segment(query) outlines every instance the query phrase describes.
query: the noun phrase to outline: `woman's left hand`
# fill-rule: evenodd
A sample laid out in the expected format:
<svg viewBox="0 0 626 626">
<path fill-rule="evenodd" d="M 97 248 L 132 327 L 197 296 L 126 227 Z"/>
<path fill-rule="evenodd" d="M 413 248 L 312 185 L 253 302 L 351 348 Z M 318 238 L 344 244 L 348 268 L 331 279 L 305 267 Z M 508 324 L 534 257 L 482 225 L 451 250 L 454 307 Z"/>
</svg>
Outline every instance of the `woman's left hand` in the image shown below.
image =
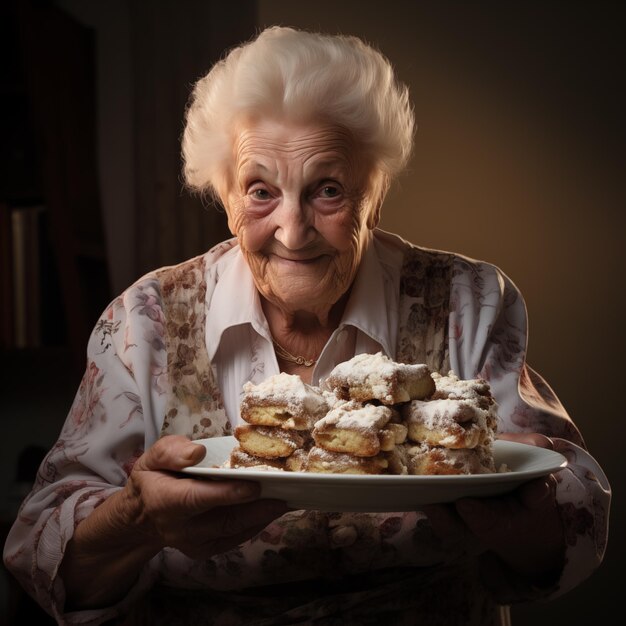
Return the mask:
<svg viewBox="0 0 626 626">
<path fill-rule="evenodd" d="M 564 564 L 565 540 L 563 527 L 556 502 L 556 481 L 553 475 L 547 475 L 524 484 L 513 492 L 499 497 L 481 498 L 464 498 L 449 506 L 432 505 L 424 508 L 430 519 L 434 530 L 445 543 L 463 541 L 470 552 L 482 554 L 483 574 L 489 587 L 496 591 L 505 584 L 502 575 L 502 563 L 530 584 L 541 585 L 548 581 L 552 582 Z M 536 433 L 511 434 L 501 434 L 501 439 L 534 445 L 552 449 L 552 441 L 546 436 Z"/>
</svg>

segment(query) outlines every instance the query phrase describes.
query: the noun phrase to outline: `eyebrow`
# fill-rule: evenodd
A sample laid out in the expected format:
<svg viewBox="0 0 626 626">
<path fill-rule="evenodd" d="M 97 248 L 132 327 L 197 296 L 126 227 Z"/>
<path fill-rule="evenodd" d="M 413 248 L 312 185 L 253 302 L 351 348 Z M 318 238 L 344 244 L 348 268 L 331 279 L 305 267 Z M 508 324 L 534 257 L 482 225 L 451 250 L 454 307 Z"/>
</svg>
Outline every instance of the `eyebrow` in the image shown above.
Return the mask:
<svg viewBox="0 0 626 626">
<path fill-rule="evenodd" d="M 269 168 L 262 163 L 258 161 L 246 161 L 237 169 L 241 172 L 245 172 L 257 170 L 261 170 L 267 172 L 269 171 Z"/>
<path fill-rule="evenodd" d="M 305 164 L 305 172 L 309 177 L 312 173 L 314 175 L 321 170 L 326 170 L 336 168 L 344 172 L 349 169 L 349 164 L 345 159 L 337 158 L 328 158 L 313 162 L 307 161 Z M 261 162 L 255 160 L 244 162 L 238 169 L 239 175 L 248 176 L 257 172 L 264 173 L 269 173 L 273 170 Z"/>
<path fill-rule="evenodd" d="M 339 158 L 330 158 L 328 159 L 322 159 L 313 163 L 312 167 L 325 167 L 342 166 L 346 166 L 346 160 Z"/>
<path fill-rule="evenodd" d="M 321 170 L 334 169 L 338 169 L 342 172 L 349 171 L 349 163 L 345 159 L 335 158 L 325 159 L 311 163 L 305 163 L 305 170 L 307 174 L 315 173 Z"/>
</svg>

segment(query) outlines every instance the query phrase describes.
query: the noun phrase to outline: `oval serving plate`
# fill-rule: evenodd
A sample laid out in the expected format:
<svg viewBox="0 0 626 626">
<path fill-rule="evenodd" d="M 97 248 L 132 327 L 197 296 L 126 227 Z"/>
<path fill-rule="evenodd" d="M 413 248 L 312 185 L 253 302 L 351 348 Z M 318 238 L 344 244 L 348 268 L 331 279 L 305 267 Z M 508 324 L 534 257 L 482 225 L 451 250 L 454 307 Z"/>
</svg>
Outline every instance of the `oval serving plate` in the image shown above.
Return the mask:
<svg viewBox="0 0 626 626">
<path fill-rule="evenodd" d="M 414 510 L 422 505 L 451 502 L 464 497 L 484 497 L 505 494 L 531 479 L 562 470 L 567 464 L 566 458 L 559 453 L 530 445 L 496 439 L 494 446 L 495 467 L 506 465 L 510 471 L 487 474 L 443 476 L 379 475 L 328 474 L 261 470 L 252 468 L 230 469 L 219 467 L 228 459 L 231 449 L 238 443 L 234 437 L 221 437 L 194 441 L 207 449 L 206 456 L 199 464 L 183 469 L 184 474 L 212 480 L 253 480 L 261 483 L 261 497 L 285 500 L 290 508 L 342 512 L 398 512 Z"/>
</svg>

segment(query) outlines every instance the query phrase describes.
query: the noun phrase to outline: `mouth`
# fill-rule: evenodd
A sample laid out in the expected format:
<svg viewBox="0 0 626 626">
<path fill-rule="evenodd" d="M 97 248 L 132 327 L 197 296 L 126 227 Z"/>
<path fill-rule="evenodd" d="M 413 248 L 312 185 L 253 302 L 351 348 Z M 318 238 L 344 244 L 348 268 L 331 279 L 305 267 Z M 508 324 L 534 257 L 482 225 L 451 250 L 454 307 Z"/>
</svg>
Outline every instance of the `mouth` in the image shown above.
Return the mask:
<svg viewBox="0 0 626 626">
<path fill-rule="evenodd" d="M 313 264 L 321 259 L 325 255 L 318 255 L 306 257 L 288 256 L 275 254 L 271 256 L 280 263 L 299 265 L 308 265 Z"/>
</svg>

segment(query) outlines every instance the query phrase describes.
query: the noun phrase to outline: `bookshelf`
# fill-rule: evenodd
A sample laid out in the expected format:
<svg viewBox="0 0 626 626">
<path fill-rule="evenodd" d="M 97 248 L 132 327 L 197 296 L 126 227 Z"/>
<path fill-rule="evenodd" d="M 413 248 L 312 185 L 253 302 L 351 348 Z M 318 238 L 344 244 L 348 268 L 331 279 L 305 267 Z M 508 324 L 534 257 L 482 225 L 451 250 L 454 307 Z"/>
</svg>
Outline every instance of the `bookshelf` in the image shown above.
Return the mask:
<svg viewBox="0 0 626 626">
<path fill-rule="evenodd" d="M 64 315 L 62 298 L 59 288 L 59 275 L 50 234 L 50 215 L 46 206 L 37 204 L 24 205 L 0 203 L 0 291 L 2 302 L 0 309 L 0 347 L 6 351 L 43 348 L 47 346 L 60 346 L 67 343 L 67 332 Z"/>
<path fill-rule="evenodd" d="M 98 316 L 111 298 L 101 212 L 96 157 L 95 70 L 95 37 L 93 32 L 50 3 L 16 1 L 3 4 L 1 10 L 0 56 L 1 133 L 4 139 L 0 153 L 0 297 L 0 349 L 5 352 L 65 345 L 72 355 L 72 367 L 77 378 L 82 374 L 87 338 Z"/>
<path fill-rule="evenodd" d="M 0 533 L 3 543 L 15 515 L 12 495 L 20 484 L 20 461 L 29 450 L 49 449 L 57 437 L 84 369 L 86 342 L 96 319 L 110 298 L 96 161 L 94 33 L 46 1 L 10 0 L 0 4 L 0 362 L 3 396 L 0 419 L 7 444 L 0 461 Z M 8 623 L 54 624 L 1 567 L 0 572 L 1 617 Z"/>
</svg>

